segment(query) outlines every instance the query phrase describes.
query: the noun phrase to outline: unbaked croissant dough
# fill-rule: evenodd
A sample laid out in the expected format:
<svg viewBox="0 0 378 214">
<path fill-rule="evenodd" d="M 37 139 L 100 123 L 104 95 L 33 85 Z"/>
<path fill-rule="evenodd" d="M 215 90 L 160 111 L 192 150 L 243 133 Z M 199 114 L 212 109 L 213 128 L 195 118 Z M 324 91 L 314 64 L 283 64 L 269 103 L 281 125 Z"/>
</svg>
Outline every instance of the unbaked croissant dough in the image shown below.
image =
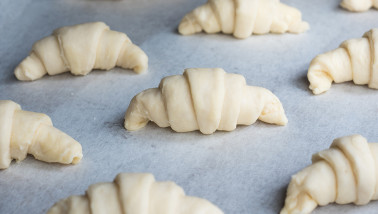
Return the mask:
<svg viewBox="0 0 378 214">
<path fill-rule="evenodd" d="M 313 91 L 314 94 L 319 94 L 329 90 L 333 81 L 339 83 L 353 80 L 354 83 L 361 85 L 367 84 L 371 88 L 378 89 L 378 28 L 369 31 L 364 34 L 363 38 L 353 39 L 347 40 L 340 45 L 340 47 L 332 51 L 319 55 L 312 60 L 307 74 L 310 84 L 309 88 Z"/>
<path fill-rule="evenodd" d="M 373 7 L 377 9 L 378 9 L 378 0 L 342 0 L 342 3 L 341 1 L 340 6 L 350 11 L 359 12 L 367 11 L 368 10 Z"/>
<path fill-rule="evenodd" d="M 132 173 L 119 173 L 116 177 L 113 183 L 100 183 L 92 185 L 88 188 L 86 195 L 70 197 L 57 202 L 46 214 L 69 214 L 73 213 L 80 214 L 206 214 L 224 214 L 221 210 L 210 202 L 204 199 L 184 195 L 184 190 L 173 182 L 156 182 L 152 174 Z"/>
<path fill-rule="evenodd" d="M 265 34 L 270 32 L 275 33 L 283 33 L 287 32 L 294 33 L 300 33 L 309 29 L 308 23 L 301 20 L 301 12 L 295 8 L 283 4 L 278 0 L 208 0 L 207 3 L 198 7 L 183 17 L 178 29 L 180 34 L 187 35 L 194 34 L 203 30 L 207 33 L 215 33 L 222 32 L 226 34 L 232 34 L 237 38 L 243 39 L 255 34 Z"/>
<path fill-rule="evenodd" d="M 287 191 L 287 195 L 284 208 L 281 210 L 281 214 L 310 214 L 318 205 L 323 206 L 334 202 L 341 204 L 353 203 L 359 205 L 366 205 L 369 201 L 378 199 L 378 143 L 368 143 L 366 139 L 359 135 L 354 135 L 335 139 L 329 150 L 325 150 L 313 155 L 312 160 L 312 164 L 293 176 Z"/>
<path fill-rule="evenodd" d="M 148 89 L 140 93 L 133 98 L 126 113 L 124 126 L 128 130 L 136 130 L 142 128 L 151 120 L 161 127 L 170 127 L 177 132 L 186 132 L 198 130 L 205 134 L 210 134 L 218 130 L 232 131 L 236 128 L 237 124 L 249 125 L 259 119 L 265 122 L 280 125 L 285 125 L 287 121 L 282 105 L 279 100 L 273 93 L 266 89 L 252 86 L 247 86 L 245 79 L 242 75 L 226 73 L 223 69 L 217 68 L 212 69 L 200 68 L 195 69 L 186 69 L 183 75 L 170 76 L 163 79 L 158 88 Z"/>
<path fill-rule="evenodd" d="M 117 66 L 133 70 L 138 73 L 145 71 L 148 66 L 148 57 L 139 47 L 133 44 L 126 34 L 119 32 L 110 30 L 108 26 L 102 22 L 94 22 L 64 27 L 54 30 L 53 35 L 43 38 L 35 43 L 29 56 L 22 61 L 15 69 L 15 75 L 19 80 L 30 81 L 38 79 L 47 74 L 54 75 L 69 71 L 75 75 L 85 75 L 93 69 L 102 69 L 109 70 Z"/>
<path fill-rule="evenodd" d="M 57 162 L 67 164 L 80 162 L 82 156 L 82 148 L 79 143 L 66 134 L 53 127 L 50 117 L 44 114 L 21 110 L 21 107 L 15 102 L 8 100 L 0 100 L 0 169 L 4 169 L 8 168 L 13 158 L 20 161 L 26 158 L 27 154 L 33 155 L 36 159 L 48 162 Z"/>
</svg>

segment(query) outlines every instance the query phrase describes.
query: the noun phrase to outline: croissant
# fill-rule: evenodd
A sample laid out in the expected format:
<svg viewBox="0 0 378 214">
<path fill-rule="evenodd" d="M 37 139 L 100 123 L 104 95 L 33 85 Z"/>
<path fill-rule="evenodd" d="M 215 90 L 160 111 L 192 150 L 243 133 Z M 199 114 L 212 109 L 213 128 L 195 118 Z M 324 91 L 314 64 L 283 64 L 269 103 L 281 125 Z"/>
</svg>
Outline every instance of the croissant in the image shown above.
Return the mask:
<svg viewBox="0 0 378 214">
<path fill-rule="evenodd" d="M 247 86 L 245 79 L 242 75 L 226 73 L 223 69 L 219 68 L 210 69 L 204 68 L 198 68 L 196 69 L 186 69 L 183 75 L 170 76 L 163 79 L 160 83 L 159 88 L 148 89 L 140 93 L 133 98 L 126 113 L 124 126 L 128 130 L 136 130 L 145 126 L 150 120 L 155 122 L 159 127 L 166 127 L 170 126 L 175 132 L 187 132 L 196 130 L 200 130 L 203 134 L 210 134 L 218 130 L 232 131 L 236 128 L 237 124 L 249 125 L 259 119 L 265 122 L 280 125 L 285 125 L 287 121 L 282 105 L 279 100 L 273 93 L 266 89 L 252 86 Z"/>
<path fill-rule="evenodd" d="M 335 139 L 329 150 L 325 150 L 313 155 L 311 165 L 293 176 L 287 191 L 287 195 L 284 208 L 281 210 L 281 214 L 295 214 L 293 213 L 309 214 L 315 209 L 317 205 L 323 206 L 334 202 L 341 204 L 353 203 L 357 205 L 366 205 L 369 201 L 378 199 L 378 143 L 368 143 L 366 139 L 359 135 L 355 135 Z"/>
<path fill-rule="evenodd" d="M 342 3 L 341 1 L 340 6 L 350 11 L 357 12 L 361 12 L 366 11 L 373 7 L 377 9 L 378 9 L 378 0 L 342 0 Z"/>
<path fill-rule="evenodd" d="M 309 29 L 309 23 L 301 21 L 301 12 L 295 8 L 283 4 L 278 0 L 208 0 L 207 3 L 198 7 L 191 12 L 184 16 L 178 28 L 179 33 L 183 35 L 188 35 L 200 32 L 203 30 L 207 33 L 215 33 L 222 32 L 226 34 L 233 34 L 236 38 L 245 39 L 253 34 L 282 33 L 288 32 L 293 33 L 301 33 Z"/>
<path fill-rule="evenodd" d="M 183 189 L 179 186 L 172 182 L 156 182 L 152 174 L 134 173 L 119 173 L 116 177 L 113 183 L 100 183 L 91 185 L 83 196 L 71 196 L 56 203 L 46 214 L 67 214 L 71 213 L 84 214 L 164 214 L 224 214 L 221 210 L 210 202 L 204 199 L 188 196 L 186 196 Z"/>
<path fill-rule="evenodd" d="M 83 155 L 81 145 L 76 141 L 66 134 L 53 127 L 50 117 L 44 114 L 21 110 L 21 107 L 15 102 L 8 100 L 0 100 L 0 169 L 4 169 L 8 168 L 13 158 L 20 161 L 26 158 L 27 153 L 33 155 L 36 159 L 48 162 L 57 162 L 67 164 L 71 163 L 76 164 L 80 161 Z"/>
<path fill-rule="evenodd" d="M 313 91 L 314 94 L 319 94 L 329 90 L 333 81 L 339 83 L 353 80 L 354 83 L 360 85 L 368 84 L 370 88 L 378 89 L 378 28 L 369 31 L 364 34 L 363 38 L 353 39 L 347 40 L 342 43 L 338 49 L 319 55 L 312 60 L 307 74 L 310 84 L 309 88 Z"/>
<path fill-rule="evenodd" d="M 52 35 L 44 38 L 35 43 L 29 56 L 22 61 L 15 69 L 15 75 L 19 80 L 26 81 L 30 81 L 38 79 L 47 74 L 54 75 L 69 71 L 75 75 L 86 75 L 93 69 L 104 69 L 109 70 L 117 66 L 133 69 L 138 73 L 146 70 L 148 66 L 148 58 L 144 52 L 137 46 L 133 44 L 126 34 L 119 32 L 110 30 L 108 26 L 102 22 L 95 22 L 63 27 L 55 30 Z"/>
</svg>

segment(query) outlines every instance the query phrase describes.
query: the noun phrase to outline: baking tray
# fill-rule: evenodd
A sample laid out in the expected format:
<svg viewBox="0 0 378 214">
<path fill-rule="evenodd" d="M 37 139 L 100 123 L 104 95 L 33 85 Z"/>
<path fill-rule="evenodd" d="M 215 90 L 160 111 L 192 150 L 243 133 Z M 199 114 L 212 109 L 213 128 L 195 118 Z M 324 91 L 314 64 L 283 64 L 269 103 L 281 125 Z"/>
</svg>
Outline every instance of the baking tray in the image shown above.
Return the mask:
<svg viewBox="0 0 378 214">
<path fill-rule="evenodd" d="M 205 198 L 217 205 L 226 213 L 240 214 L 261 213 L 278 213 L 283 206 L 287 186 L 292 175 L 311 163 L 311 155 L 316 152 L 328 148 L 334 138 L 357 133 L 363 135 L 371 142 L 378 141 L 377 130 L 378 92 L 365 86 L 356 86 L 351 83 L 333 85 L 329 92 L 315 97 L 308 89 L 306 74 L 310 61 L 318 54 L 336 48 L 343 40 L 361 37 L 363 33 L 377 26 L 378 14 L 375 9 L 364 13 L 350 13 L 338 7 L 339 0 L 282 0 L 282 2 L 301 9 L 304 20 L 310 23 L 312 29 L 300 35 L 289 34 L 253 36 L 245 40 L 239 40 L 227 35 L 218 34 L 214 35 L 198 34 L 191 36 L 180 36 L 176 29 L 181 17 L 206 0 L 125 0 L 121 1 L 65 0 L 0 0 L 0 99 L 11 99 L 20 104 L 26 110 L 49 114 L 55 126 L 82 143 L 84 157 L 78 165 L 47 164 L 30 157 L 19 163 L 13 163 L 9 169 L 0 171 L 0 213 L 45 213 L 56 201 L 74 194 L 83 194 L 90 184 L 101 182 L 111 182 L 119 172 L 151 172 L 161 181 L 171 180 L 183 187 L 187 194 Z M 280 127 L 259 122 L 250 126 L 239 126 L 234 132 L 217 132 L 211 135 L 203 135 L 198 132 L 176 133 L 168 128 L 160 128 L 152 123 L 139 131 L 129 132 L 123 128 L 123 116 L 132 97 L 144 89 L 158 86 L 161 78 L 182 73 L 184 69 L 192 67 L 221 67 L 227 71 L 244 75 L 248 84 L 267 88 L 277 95 L 283 104 L 289 121 L 288 126 Z M 139 76 L 129 70 L 117 68 L 107 71 L 94 71 L 83 77 L 75 77 L 68 73 L 56 76 L 46 77 L 34 82 L 21 82 L 14 79 L 13 70 L 22 59 L 27 56 L 34 42 L 51 33 L 56 28 L 91 21 L 104 21 L 114 30 L 127 33 L 134 43 L 140 46 L 149 56 L 149 72 Z M 340 213 L 377 213 L 378 202 L 372 202 L 365 206 L 343 205 L 331 205 L 316 209 L 315 214 Z"/>
</svg>

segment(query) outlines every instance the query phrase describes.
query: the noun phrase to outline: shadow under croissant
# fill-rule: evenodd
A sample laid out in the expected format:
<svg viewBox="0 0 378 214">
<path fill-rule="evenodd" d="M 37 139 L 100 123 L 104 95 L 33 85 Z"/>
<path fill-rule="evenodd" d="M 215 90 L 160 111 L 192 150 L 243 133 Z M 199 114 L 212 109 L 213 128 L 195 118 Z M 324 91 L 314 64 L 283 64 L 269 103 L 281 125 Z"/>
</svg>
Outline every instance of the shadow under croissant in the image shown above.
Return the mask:
<svg viewBox="0 0 378 214">
<path fill-rule="evenodd" d="M 69 169 L 71 170 L 75 168 L 80 168 L 81 164 L 84 160 L 81 160 L 80 164 L 65 164 L 53 162 L 46 162 L 36 159 L 33 155 L 29 154 L 28 154 L 26 158 L 22 161 L 20 161 L 12 160 L 11 165 L 14 170 L 18 167 L 27 168 L 33 168 L 42 172 L 59 172 L 63 170 Z"/>
<path fill-rule="evenodd" d="M 310 84 L 307 78 L 307 70 L 302 72 L 301 71 L 301 75 L 296 76 L 294 80 L 294 84 L 298 89 L 307 91 L 310 95 L 312 95 L 312 91 L 309 88 L 309 84 Z"/>
<path fill-rule="evenodd" d="M 115 67 L 109 70 L 104 70 L 96 69 L 92 70 L 90 74 L 84 76 L 92 75 L 93 76 L 98 76 L 108 74 L 108 73 L 119 74 L 127 76 L 137 76 L 142 75 L 148 72 L 143 72 L 139 74 L 134 72 L 134 71 L 130 69 L 126 69 L 118 67 Z M 71 74 L 69 74 L 72 76 L 75 76 Z"/>
<path fill-rule="evenodd" d="M 327 91 L 323 93 L 322 93 L 318 95 L 331 94 L 333 89 L 336 93 L 336 91 L 344 91 L 346 95 L 347 94 L 352 95 L 358 95 L 365 94 L 369 91 L 375 92 L 375 89 L 368 88 L 366 85 L 357 85 L 352 82 L 354 81 L 349 81 L 347 82 L 339 83 L 335 83 L 333 82 L 332 86 L 332 90 Z M 309 82 L 307 78 L 307 71 L 303 71 L 303 75 L 297 76 L 294 80 L 294 84 L 298 89 L 307 91 L 310 95 L 314 95 L 310 89 L 309 88 L 310 83 Z"/>
<path fill-rule="evenodd" d="M 363 95 L 372 94 L 376 93 L 376 89 L 368 88 L 367 85 L 357 85 L 352 82 L 354 81 L 350 81 L 346 82 L 340 83 L 335 83 L 333 82 L 332 86 L 332 90 L 327 91 L 322 93 L 318 95 L 314 95 L 311 91 L 312 90 L 308 89 L 309 93 L 313 96 L 317 96 L 332 95 L 337 96 L 340 94 L 338 93 L 343 93 L 345 95 L 350 97 L 355 96 L 359 96 Z"/>
<path fill-rule="evenodd" d="M 8 74 L 3 76 L 5 76 L 4 80 L 2 84 L 7 85 L 11 85 L 17 82 L 19 82 L 13 73 L 14 72 L 5 72 Z M 9 66 L 5 66 L 4 70 L 6 71 L 9 70 L 9 71 L 15 68 L 18 64 L 18 62 L 14 63 L 13 65 L 13 63 Z M 1 67 L 1 63 L 0 61 L 0 65 Z"/>
<path fill-rule="evenodd" d="M 149 121 L 146 126 L 140 129 L 132 131 L 126 130 L 123 126 L 124 119 L 116 125 L 113 125 L 117 127 L 122 126 L 123 132 L 128 133 L 125 135 L 131 135 L 141 137 L 149 137 L 156 139 L 156 135 L 153 133 L 159 133 L 160 136 L 165 136 L 165 137 L 169 135 L 175 138 L 179 138 L 181 143 L 183 135 L 199 137 L 205 137 L 203 136 L 209 137 L 219 135 L 225 135 L 232 132 L 239 131 L 243 131 L 254 132 L 258 133 L 258 131 L 254 131 L 249 129 L 256 129 L 260 128 L 269 129 L 279 129 L 284 127 L 271 124 L 258 120 L 251 125 L 237 125 L 236 129 L 232 131 L 217 130 L 217 131 L 209 135 L 205 135 L 200 132 L 200 130 L 196 130 L 188 132 L 178 132 L 174 131 L 171 127 L 159 127 L 155 122 Z M 128 138 L 125 136 L 126 140 Z"/>
</svg>

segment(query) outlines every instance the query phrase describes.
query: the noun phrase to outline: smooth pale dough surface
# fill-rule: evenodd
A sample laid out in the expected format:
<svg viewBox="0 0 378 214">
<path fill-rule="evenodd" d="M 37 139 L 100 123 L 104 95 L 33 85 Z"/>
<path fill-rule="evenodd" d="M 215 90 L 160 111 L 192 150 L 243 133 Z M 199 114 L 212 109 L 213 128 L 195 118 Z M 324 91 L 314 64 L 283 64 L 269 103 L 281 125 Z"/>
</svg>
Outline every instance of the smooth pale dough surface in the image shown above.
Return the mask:
<svg viewBox="0 0 378 214">
<path fill-rule="evenodd" d="M 13 159 L 20 161 L 26 158 L 27 154 L 33 155 L 36 159 L 48 162 L 56 162 L 66 164 L 77 164 L 81 159 L 83 155 L 81 145 L 68 135 L 53 127 L 50 117 L 44 114 L 21 110 L 21 107 L 15 102 L 8 100 L 0 100 L 0 169 L 5 169 L 9 167 L 12 160 Z"/>
<path fill-rule="evenodd" d="M 47 74 L 54 75 L 69 71 L 75 75 L 85 75 L 94 69 L 100 69 L 109 70 L 117 66 L 129 69 L 133 69 L 136 73 L 140 73 L 148 69 L 148 57 L 139 47 L 133 44 L 126 34 L 119 32 L 110 30 L 108 26 L 102 22 L 92 22 L 77 25 L 62 27 L 55 30 L 51 36 L 48 36 L 38 41 L 34 44 L 30 55 L 26 58 L 16 67 L 15 72 L 17 79 L 24 81 L 30 81 L 38 79 Z"/>
<path fill-rule="evenodd" d="M 115 214 L 206 214 L 224 214 L 221 210 L 210 202 L 204 199 L 188 196 L 186 196 L 183 189 L 179 186 L 172 182 L 157 182 L 152 174 L 142 173 L 119 173 L 116 177 L 113 183 L 100 183 L 89 186 L 85 196 L 71 196 L 56 203 L 47 213 L 50 214 Z"/>
<path fill-rule="evenodd" d="M 253 34 L 282 33 L 288 32 L 293 33 L 301 33 L 309 29 L 309 23 L 302 21 L 301 12 L 295 8 L 283 4 L 278 0 L 208 0 L 208 2 L 198 7 L 191 12 L 184 16 L 178 28 L 179 33 L 183 35 L 189 35 L 204 31 L 207 33 L 215 33 L 222 32 L 226 34 L 233 34 L 236 38 L 245 39 Z"/>
<path fill-rule="evenodd" d="M 340 6 L 350 11 L 357 12 L 363 12 L 368 10 L 373 7 L 377 9 L 378 9 L 378 0 L 342 0 L 342 3 L 341 1 Z"/>
<path fill-rule="evenodd" d="M 339 48 L 317 56 L 313 59 L 308 70 L 307 76 L 310 83 L 309 87 L 314 94 L 320 94 L 330 89 L 332 82 L 339 83 L 353 80 L 354 84 L 363 85 L 367 84 L 371 88 L 378 89 L 378 27 L 365 33 L 363 38 L 353 39 L 347 40 L 342 43 Z"/>
<path fill-rule="evenodd" d="M 285 125 L 287 121 L 282 105 L 279 100 L 273 93 L 266 89 L 247 85 L 245 79 L 242 75 L 226 73 L 222 68 L 194 68 L 190 69 L 186 69 L 183 75 L 170 76 L 162 79 L 158 88 L 148 89 L 140 93 L 133 98 L 126 112 L 124 125 L 127 130 L 136 130 L 142 128 L 151 120 L 161 127 L 170 127 L 177 132 L 187 132 L 198 130 L 205 134 L 210 134 L 218 130 L 231 131 L 235 129 L 238 124 L 243 125 L 251 125 L 258 119 L 265 122 L 280 125 Z"/>
<path fill-rule="evenodd" d="M 368 203 L 372 200 L 378 200 L 378 143 L 368 143 L 366 139 L 360 135 L 353 135 L 335 139 L 329 149 L 320 152 L 313 155 L 312 160 L 312 164 L 293 176 L 287 191 L 287 195 L 284 208 L 281 210 L 281 214 L 310 214 L 318 205 L 324 206 L 330 203 L 346 204 L 351 203 L 358 205 L 364 205 Z"/>
</svg>

